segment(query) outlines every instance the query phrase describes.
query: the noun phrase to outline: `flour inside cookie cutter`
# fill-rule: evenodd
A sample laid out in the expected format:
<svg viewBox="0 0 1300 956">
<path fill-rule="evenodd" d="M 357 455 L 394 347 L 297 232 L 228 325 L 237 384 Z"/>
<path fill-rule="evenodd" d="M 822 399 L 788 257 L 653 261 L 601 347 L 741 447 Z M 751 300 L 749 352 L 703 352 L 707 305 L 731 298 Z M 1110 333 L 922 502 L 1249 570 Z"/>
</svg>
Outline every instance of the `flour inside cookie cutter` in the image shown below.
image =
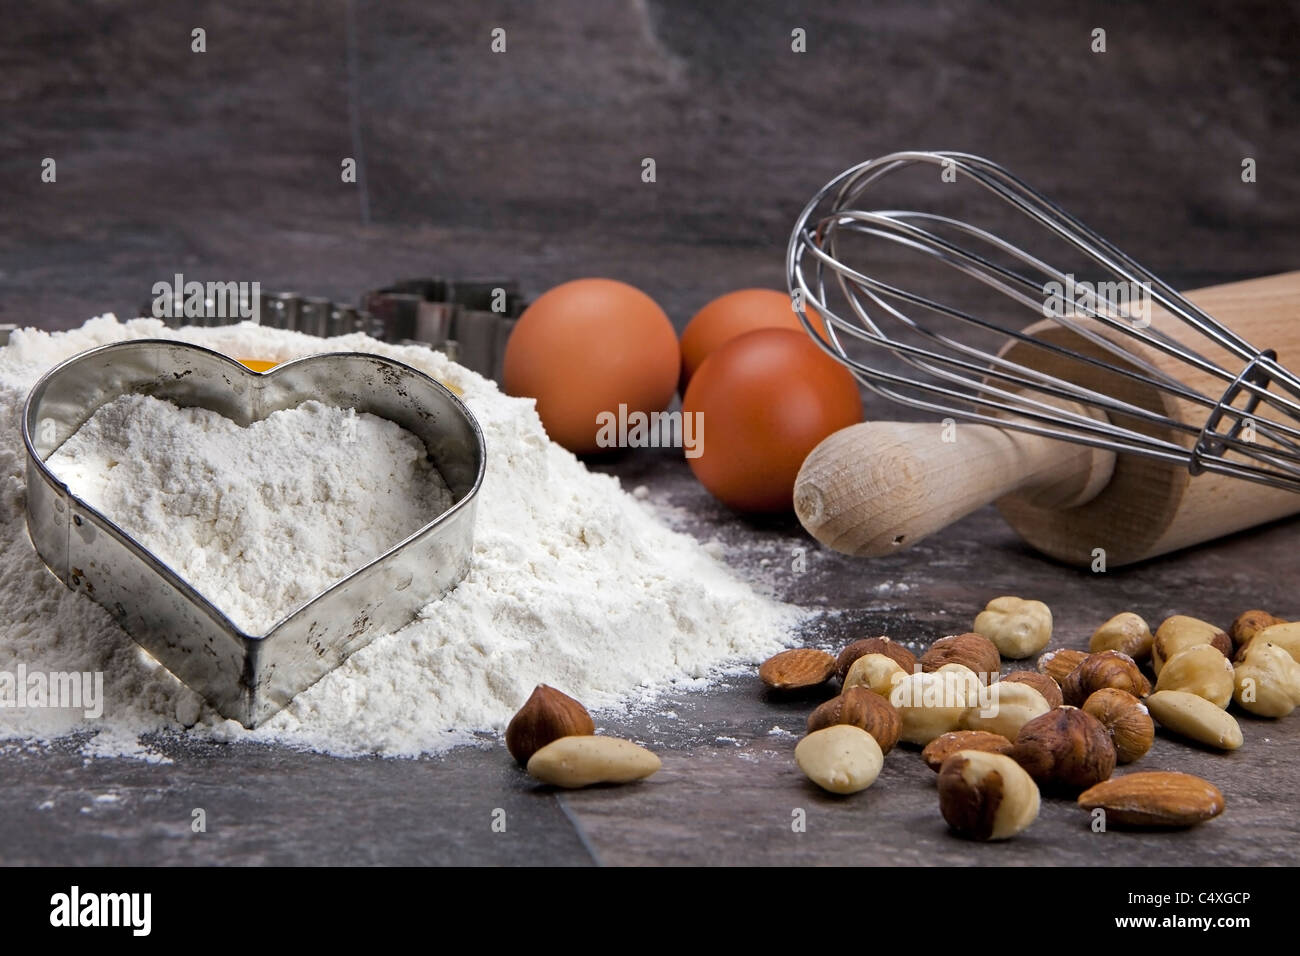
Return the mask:
<svg viewBox="0 0 1300 956">
<path fill-rule="evenodd" d="M 135 641 L 224 715 L 250 728 L 261 723 L 375 637 L 408 624 L 424 605 L 446 593 L 465 577 L 471 564 L 476 500 L 487 458 L 482 432 L 470 411 L 451 391 L 428 376 L 396 360 L 365 353 L 326 353 L 291 361 L 259 374 L 217 351 L 169 340 L 138 340 L 103 346 L 75 356 L 43 375 L 28 395 L 21 424 L 27 457 L 27 523 L 33 545 L 45 564 L 65 585 L 102 605 Z M 244 426 L 310 399 L 391 420 L 420 438 L 454 498 L 452 506 L 382 554 L 302 604 L 262 634 L 247 634 L 176 572 L 107 517 L 76 497 L 44 462 L 105 403 L 130 392 L 144 394 L 179 405 L 211 409 Z"/>
</svg>

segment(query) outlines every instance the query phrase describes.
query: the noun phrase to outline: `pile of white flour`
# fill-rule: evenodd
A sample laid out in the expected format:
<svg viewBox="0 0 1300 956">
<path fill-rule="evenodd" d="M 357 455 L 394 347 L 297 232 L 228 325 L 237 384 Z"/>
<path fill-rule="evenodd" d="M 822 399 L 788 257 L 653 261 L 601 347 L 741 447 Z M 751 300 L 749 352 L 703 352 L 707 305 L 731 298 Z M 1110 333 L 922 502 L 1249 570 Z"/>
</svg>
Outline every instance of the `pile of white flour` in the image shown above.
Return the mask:
<svg viewBox="0 0 1300 956">
<path fill-rule="evenodd" d="M 104 405 L 48 459 L 47 466 L 73 493 L 106 515 L 186 579 L 246 632 L 258 635 L 333 583 L 375 558 L 450 507 L 454 499 L 419 439 L 396 424 L 374 416 L 312 402 L 275 413 L 245 429 L 210 409 L 179 407 L 146 395 L 125 395 Z"/>
<path fill-rule="evenodd" d="M 0 708 L 0 737 L 49 740 L 71 731 L 96 731 L 87 753 L 150 755 L 138 735 L 159 730 L 276 742 L 341 754 L 438 752 L 485 731 L 499 731 L 539 681 L 553 684 L 598 711 L 626 707 L 672 689 L 701 687 L 736 664 L 761 659 L 787 642 L 803 614 L 754 591 L 689 536 L 672 531 L 610 477 L 589 472 L 577 459 L 547 439 L 530 401 L 504 396 L 493 383 L 424 348 L 390 346 L 358 335 L 327 340 L 245 324 L 229 328 L 169 330 L 156 320 L 118 321 L 106 315 L 68 333 L 17 332 L 0 354 L 0 672 L 102 671 L 105 713 L 97 721 L 68 710 Z M 364 350 L 396 358 L 460 389 L 485 432 L 489 462 L 478 505 L 473 568 L 465 581 L 406 628 L 375 640 L 254 732 L 224 720 L 137 647 L 96 604 L 64 588 L 38 561 L 26 533 L 23 508 L 24 466 L 19 417 L 29 387 L 51 366 L 86 349 L 121 340 L 154 337 L 188 340 L 238 357 L 282 361 L 324 351 Z M 197 501 L 186 477 L 160 455 L 135 463 L 137 484 L 158 475 L 160 497 L 147 501 L 112 487 L 125 458 L 105 475 L 95 463 L 100 490 L 147 521 L 167 521 L 164 535 L 183 530 L 203 544 L 206 573 L 214 571 L 214 541 L 254 541 L 239 557 L 225 553 L 217 603 L 256 619 L 285 599 L 284 563 L 274 531 L 239 526 L 241 502 Z M 344 510 L 357 525 L 312 529 L 309 540 L 338 535 L 327 562 L 349 563 L 349 547 L 367 548 L 363 528 L 374 513 Z M 342 411 L 308 407 L 284 420 L 295 431 L 316 414 L 315 426 L 328 430 L 342 423 Z M 152 426 L 193 450 L 195 421 L 156 416 Z M 272 467 L 245 434 L 242 451 L 250 468 Z M 252 473 L 232 494 L 249 495 L 257 482 Z M 356 508 L 369 508 L 362 489 L 353 489 Z M 288 449 L 280 463 L 297 479 Z M 96 441 L 97 455 L 112 442 Z"/>
</svg>

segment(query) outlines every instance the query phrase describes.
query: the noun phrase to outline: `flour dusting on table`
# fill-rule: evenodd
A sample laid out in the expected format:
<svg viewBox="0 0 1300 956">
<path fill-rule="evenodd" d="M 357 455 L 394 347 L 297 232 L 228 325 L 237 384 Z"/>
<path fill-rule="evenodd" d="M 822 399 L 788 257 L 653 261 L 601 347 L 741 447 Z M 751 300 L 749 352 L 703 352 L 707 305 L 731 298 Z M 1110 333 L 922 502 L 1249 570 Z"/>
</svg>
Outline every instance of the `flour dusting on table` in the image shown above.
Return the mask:
<svg viewBox="0 0 1300 956">
<path fill-rule="evenodd" d="M 87 753 L 150 755 L 138 736 L 156 730 L 281 743 L 342 754 L 378 753 L 404 755 L 443 751 L 484 731 L 499 731 L 538 682 L 553 684 L 598 711 L 625 707 L 674 689 L 699 688 L 736 665 L 761 659 L 787 642 L 803 614 L 754 590 L 689 536 L 669 529 L 611 477 L 590 472 L 579 460 L 547 439 L 530 401 L 504 396 L 493 383 L 420 346 L 392 346 L 358 335 L 326 340 L 247 324 L 224 328 L 170 330 L 154 319 L 119 321 L 106 315 L 68 333 L 17 332 L 0 354 L 0 671 L 103 671 L 105 715 L 96 721 L 66 710 L 0 708 L 0 736 L 48 740 L 73 731 L 98 731 L 85 746 Z M 40 563 L 27 537 L 23 514 L 24 464 L 19 419 L 28 388 L 53 365 L 91 347 L 138 338 L 177 338 L 238 356 L 281 361 L 326 351 L 369 351 L 395 358 L 460 389 L 484 430 L 488 448 L 487 470 L 479 498 L 473 570 L 450 595 L 427 606 L 414 624 L 375 640 L 253 732 L 223 719 L 138 648 L 96 604 L 64 588 Z M 250 615 L 279 587 L 278 570 L 253 562 L 224 579 Z M 221 508 L 197 515 L 194 534 L 208 516 L 223 521 Z"/>
</svg>

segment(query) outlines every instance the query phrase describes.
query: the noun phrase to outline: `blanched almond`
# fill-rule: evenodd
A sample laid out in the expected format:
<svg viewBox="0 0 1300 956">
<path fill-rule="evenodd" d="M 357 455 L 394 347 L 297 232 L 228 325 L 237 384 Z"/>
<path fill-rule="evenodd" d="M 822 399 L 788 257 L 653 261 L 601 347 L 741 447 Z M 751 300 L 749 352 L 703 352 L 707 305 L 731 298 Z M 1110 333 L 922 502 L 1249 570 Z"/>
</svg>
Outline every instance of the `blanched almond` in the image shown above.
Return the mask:
<svg viewBox="0 0 1300 956">
<path fill-rule="evenodd" d="M 1233 717 L 1210 701 L 1191 693 L 1165 690 L 1150 695 L 1144 702 L 1157 723 L 1175 733 L 1200 743 L 1223 750 L 1233 750 L 1241 747 L 1244 741 L 1240 727 Z"/>
<path fill-rule="evenodd" d="M 654 753 L 629 741 L 617 738 L 596 736 L 568 736 L 554 741 L 534 753 L 527 765 L 527 773 L 545 783 L 566 788 L 578 788 L 600 783 L 625 783 L 646 778 L 661 768 L 661 761 Z"/>
</svg>

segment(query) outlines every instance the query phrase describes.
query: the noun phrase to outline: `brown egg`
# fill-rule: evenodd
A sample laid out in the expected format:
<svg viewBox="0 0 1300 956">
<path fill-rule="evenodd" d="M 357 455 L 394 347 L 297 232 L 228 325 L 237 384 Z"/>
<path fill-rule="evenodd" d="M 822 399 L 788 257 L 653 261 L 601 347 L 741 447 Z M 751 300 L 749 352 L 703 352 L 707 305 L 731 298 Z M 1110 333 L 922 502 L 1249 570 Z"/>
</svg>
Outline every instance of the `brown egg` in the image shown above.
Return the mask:
<svg viewBox="0 0 1300 956">
<path fill-rule="evenodd" d="M 611 279 L 590 278 L 570 281 L 549 290 L 532 303 L 520 317 L 508 341 L 504 359 L 504 386 L 508 394 L 535 398 L 539 414 L 550 438 L 572 451 L 582 454 L 601 450 L 597 443 L 597 416 L 607 412 L 617 417 L 620 405 L 626 405 L 626 413 L 663 411 L 672 399 L 680 368 L 680 353 L 675 333 L 665 313 L 648 295 L 629 285 Z"/>
<path fill-rule="evenodd" d="M 806 454 L 831 433 L 862 420 L 862 406 L 857 382 L 844 367 L 831 358 L 803 331 L 764 329 L 743 334 L 719 348 L 696 370 L 683 400 L 683 414 L 699 414 L 700 455 L 687 458 L 693 472 L 715 497 L 737 510 L 771 512 L 791 509 L 794 483 Z"/>
<path fill-rule="evenodd" d="M 704 360 L 723 344 L 743 334 L 762 328 L 783 328 L 803 332 L 803 326 L 794 310 L 788 293 L 771 289 L 751 288 L 727 293 L 709 302 L 692 317 L 681 335 L 682 366 L 680 388 L 684 392 L 691 378 Z M 816 314 L 808 308 L 809 318 Z"/>
</svg>

